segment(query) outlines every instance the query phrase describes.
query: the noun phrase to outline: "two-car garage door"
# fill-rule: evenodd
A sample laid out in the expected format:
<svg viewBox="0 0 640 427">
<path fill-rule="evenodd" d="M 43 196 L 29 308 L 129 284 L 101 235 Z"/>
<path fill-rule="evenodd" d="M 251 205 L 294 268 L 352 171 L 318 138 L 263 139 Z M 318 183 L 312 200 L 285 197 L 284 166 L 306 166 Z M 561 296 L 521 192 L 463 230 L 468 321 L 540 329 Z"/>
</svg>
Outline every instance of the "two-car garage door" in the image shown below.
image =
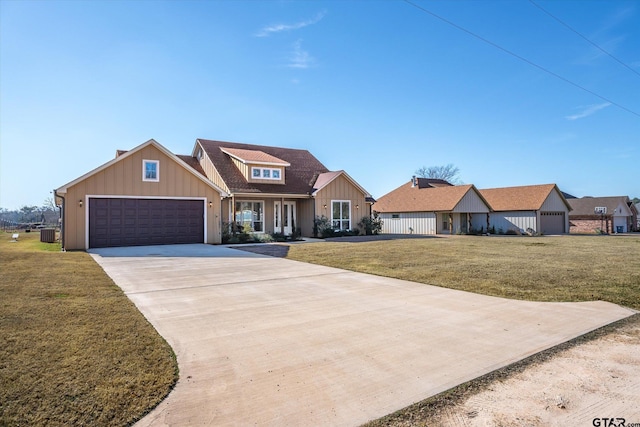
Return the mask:
<svg viewBox="0 0 640 427">
<path fill-rule="evenodd" d="M 166 199 L 101 198 L 91 197 L 89 201 L 89 248 L 106 247 L 133 246 L 191 243 L 204 243 L 204 200 Z"/>
</svg>

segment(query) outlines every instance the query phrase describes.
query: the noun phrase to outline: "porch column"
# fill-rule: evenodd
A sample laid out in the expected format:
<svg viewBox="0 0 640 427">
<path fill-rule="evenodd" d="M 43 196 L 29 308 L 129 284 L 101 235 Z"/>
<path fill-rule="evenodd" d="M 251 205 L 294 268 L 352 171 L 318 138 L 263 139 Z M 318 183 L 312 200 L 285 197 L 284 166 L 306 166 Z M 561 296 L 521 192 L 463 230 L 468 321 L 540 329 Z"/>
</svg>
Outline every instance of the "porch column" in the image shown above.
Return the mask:
<svg viewBox="0 0 640 427">
<path fill-rule="evenodd" d="M 231 198 L 231 202 L 229 212 L 230 219 L 229 217 L 229 222 L 231 225 L 232 232 L 235 233 L 237 232 L 237 228 L 234 216 L 235 210 L 235 197 L 232 193 Z"/>
<path fill-rule="evenodd" d="M 281 198 L 280 203 L 280 232 L 283 236 L 284 234 L 284 198 Z"/>
<path fill-rule="evenodd" d="M 449 234 L 453 234 L 453 217 L 452 213 L 449 213 L 448 218 L 448 222 Z"/>
</svg>

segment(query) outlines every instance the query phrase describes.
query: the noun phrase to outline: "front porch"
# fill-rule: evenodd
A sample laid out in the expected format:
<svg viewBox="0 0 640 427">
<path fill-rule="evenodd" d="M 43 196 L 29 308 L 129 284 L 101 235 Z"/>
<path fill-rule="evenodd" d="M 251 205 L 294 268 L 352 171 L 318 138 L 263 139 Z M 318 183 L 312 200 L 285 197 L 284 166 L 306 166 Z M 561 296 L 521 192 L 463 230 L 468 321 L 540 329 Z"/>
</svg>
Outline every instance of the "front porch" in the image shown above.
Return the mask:
<svg viewBox="0 0 640 427">
<path fill-rule="evenodd" d="M 313 236 L 314 200 L 309 198 L 263 197 L 253 197 L 235 196 L 223 200 L 222 207 L 223 216 L 222 220 L 223 226 L 241 228 L 240 231 L 252 234 L 279 234 L 283 236 L 290 236 L 295 235 L 308 237 Z"/>
</svg>

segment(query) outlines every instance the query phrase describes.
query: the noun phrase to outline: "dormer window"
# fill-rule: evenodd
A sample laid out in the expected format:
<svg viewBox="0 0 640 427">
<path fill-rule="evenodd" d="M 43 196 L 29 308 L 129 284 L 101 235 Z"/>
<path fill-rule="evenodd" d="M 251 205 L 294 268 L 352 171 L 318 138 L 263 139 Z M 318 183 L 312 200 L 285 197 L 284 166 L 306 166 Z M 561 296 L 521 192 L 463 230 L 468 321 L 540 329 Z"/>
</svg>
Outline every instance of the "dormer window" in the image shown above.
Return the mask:
<svg viewBox="0 0 640 427">
<path fill-rule="evenodd" d="M 289 162 L 259 150 L 252 150 L 220 147 L 221 151 L 229 156 L 234 164 L 242 173 L 247 181 L 259 183 L 280 184 L 285 184 L 285 168 L 291 166 Z"/>
</svg>

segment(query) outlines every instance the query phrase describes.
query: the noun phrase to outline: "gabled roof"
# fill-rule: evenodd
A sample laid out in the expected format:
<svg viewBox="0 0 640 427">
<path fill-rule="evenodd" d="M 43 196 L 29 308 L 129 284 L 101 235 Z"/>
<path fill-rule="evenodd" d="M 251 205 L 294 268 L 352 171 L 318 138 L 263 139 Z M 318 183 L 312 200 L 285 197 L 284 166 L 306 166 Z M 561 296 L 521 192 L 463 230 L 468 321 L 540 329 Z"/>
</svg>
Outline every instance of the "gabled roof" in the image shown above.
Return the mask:
<svg viewBox="0 0 640 427">
<path fill-rule="evenodd" d="M 430 187 L 420 188 L 413 185 L 412 181 L 409 182 L 388 193 L 377 200 L 374 205 L 374 211 L 385 213 L 398 212 L 444 212 L 453 211 L 468 192 L 473 191 L 489 206 L 473 184 L 453 186 Z"/>
<path fill-rule="evenodd" d="M 202 181 L 219 192 L 223 196 L 227 196 L 226 192 L 214 184 L 206 177 L 202 168 L 193 166 L 190 156 L 177 156 L 152 138 L 144 143 L 128 151 L 122 150 L 118 150 L 117 157 L 74 180 L 56 189 L 56 193 L 62 194 L 66 194 L 67 189 L 100 172 L 106 169 L 112 165 L 125 159 L 148 146 L 153 146 L 184 168 L 198 179 Z"/>
<path fill-rule="evenodd" d="M 542 185 L 536 185 L 483 189 L 479 190 L 494 211 L 531 211 L 540 210 L 552 191 L 556 191 L 570 211 L 571 207 L 558 188 L 555 184 L 544 184 Z"/>
<path fill-rule="evenodd" d="M 187 155 L 176 155 L 177 157 L 183 161 L 197 172 L 204 177 L 208 179 L 205 172 L 201 166 L 197 158 Z"/>
<path fill-rule="evenodd" d="M 631 210 L 628 205 L 629 198 L 626 196 L 612 196 L 608 197 L 585 197 L 567 200 L 573 209 L 569 216 L 586 216 L 595 215 L 595 207 L 607 207 L 607 215 L 613 215 L 618 206 L 622 205 L 628 209 L 631 215 Z"/>
<path fill-rule="evenodd" d="M 320 174 L 329 172 L 327 168 L 314 157 L 309 151 L 305 150 L 266 146 L 200 139 L 196 139 L 195 154 L 198 144 L 202 147 L 225 183 L 232 193 L 240 193 L 249 194 L 254 193 L 302 195 L 310 195 L 314 184 Z M 256 152 L 261 152 L 290 164 L 285 170 L 285 184 L 258 183 L 248 182 L 232 160 L 229 152 L 239 153 L 237 150 L 248 150 Z"/>
<path fill-rule="evenodd" d="M 347 180 L 365 195 L 365 198 L 369 198 L 372 196 L 352 178 L 343 170 L 335 171 L 323 173 L 319 174 L 314 184 L 312 191 L 312 195 L 314 196 L 333 181 L 340 176 L 344 176 Z"/>
<path fill-rule="evenodd" d="M 289 166 L 291 164 L 276 157 L 259 150 L 254 150 L 230 148 L 220 148 L 223 152 L 237 159 L 243 163 L 248 164 L 273 165 L 274 166 Z"/>
</svg>

